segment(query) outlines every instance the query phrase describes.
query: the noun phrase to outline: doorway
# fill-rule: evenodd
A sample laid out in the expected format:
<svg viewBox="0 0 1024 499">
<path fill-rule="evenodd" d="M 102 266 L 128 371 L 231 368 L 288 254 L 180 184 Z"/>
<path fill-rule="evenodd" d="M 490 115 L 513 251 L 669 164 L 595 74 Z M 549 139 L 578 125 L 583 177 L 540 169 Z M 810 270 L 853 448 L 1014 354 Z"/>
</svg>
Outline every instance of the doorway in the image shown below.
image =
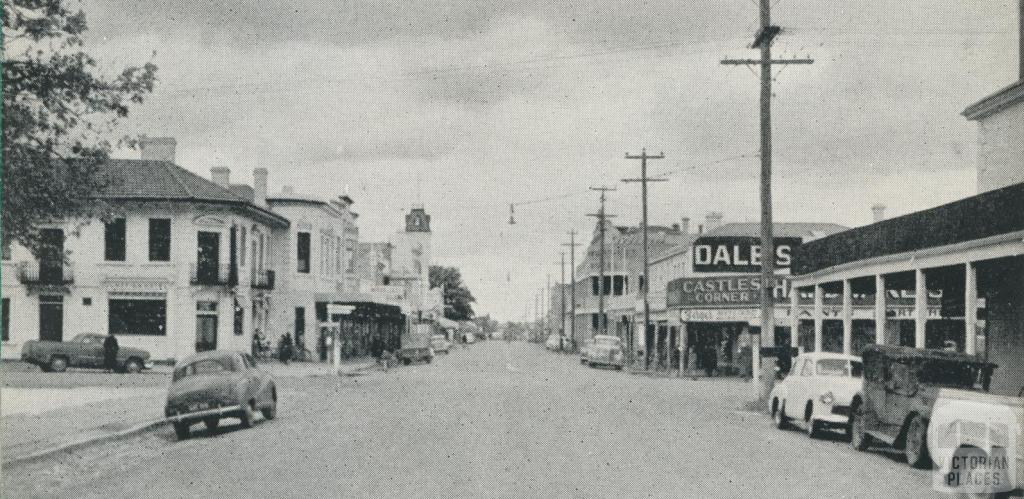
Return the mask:
<svg viewBox="0 0 1024 499">
<path fill-rule="evenodd" d="M 196 352 L 212 350 L 217 349 L 217 333 L 218 327 L 217 302 L 211 301 L 201 301 L 197 303 L 196 328 Z"/>
<path fill-rule="evenodd" d="M 63 296 L 59 295 L 40 295 L 39 300 L 39 338 L 43 341 L 54 341 L 59 342 L 63 341 Z"/>
</svg>

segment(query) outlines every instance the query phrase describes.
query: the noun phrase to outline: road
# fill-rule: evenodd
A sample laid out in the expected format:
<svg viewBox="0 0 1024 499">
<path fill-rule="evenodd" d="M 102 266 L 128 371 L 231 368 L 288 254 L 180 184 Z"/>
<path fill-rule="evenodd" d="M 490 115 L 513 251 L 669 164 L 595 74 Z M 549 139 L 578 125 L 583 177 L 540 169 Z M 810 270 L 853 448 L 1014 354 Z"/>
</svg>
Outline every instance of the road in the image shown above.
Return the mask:
<svg viewBox="0 0 1024 499">
<path fill-rule="evenodd" d="M 291 497 L 640 497 L 919 497 L 930 494 L 930 473 L 911 469 L 897 457 L 881 452 L 857 453 L 838 437 L 811 441 L 803 432 L 775 430 L 766 415 L 741 410 L 749 387 L 740 381 L 727 379 L 693 380 L 654 378 L 580 366 L 575 357 L 545 352 L 541 346 L 521 343 L 488 342 L 440 356 L 432 363 L 349 377 L 310 376 L 278 378 L 281 401 L 278 419 L 242 431 L 229 422 L 213 434 L 195 425 L 193 438 L 179 442 L 168 428 L 4 472 L 3 497 Z"/>
</svg>

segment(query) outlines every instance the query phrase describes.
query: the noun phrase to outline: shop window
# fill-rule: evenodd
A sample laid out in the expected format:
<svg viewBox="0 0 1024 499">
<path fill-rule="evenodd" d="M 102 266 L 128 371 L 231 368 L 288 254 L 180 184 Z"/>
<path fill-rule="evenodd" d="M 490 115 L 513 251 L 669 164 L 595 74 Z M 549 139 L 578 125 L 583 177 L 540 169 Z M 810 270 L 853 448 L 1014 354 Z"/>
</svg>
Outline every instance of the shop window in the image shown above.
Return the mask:
<svg viewBox="0 0 1024 499">
<path fill-rule="evenodd" d="M 149 219 L 149 261 L 170 261 L 171 249 L 171 219 Z"/>
<path fill-rule="evenodd" d="M 2 298 L 2 310 L 0 310 L 1 317 L 0 318 L 0 327 L 2 327 L 2 341 L 9 341 L 9 331 L 10 321 L 9 317 L 10 313 L 10 298 Z"/>
<path fill-rule="evenodd" d="M 105 261 L 126 261 L 126 220 L 123 218 L 119 218 L 105 224 L 105 238 L 104 257 Z"/>
<path fill-rule="evenodd" d="M 123 335 L 166 336 L 166 301 L 149 299 L 109 299 L 108 326 L 110 334 Z"/>
<path fill-rule="evenodd" d="M 297 272 L 302 273 L 310 273 L 311 265 L 310 259 L 311 255 L 311 237 L 309 232 L 299 232 L 297 235 Z"/>
</svg>

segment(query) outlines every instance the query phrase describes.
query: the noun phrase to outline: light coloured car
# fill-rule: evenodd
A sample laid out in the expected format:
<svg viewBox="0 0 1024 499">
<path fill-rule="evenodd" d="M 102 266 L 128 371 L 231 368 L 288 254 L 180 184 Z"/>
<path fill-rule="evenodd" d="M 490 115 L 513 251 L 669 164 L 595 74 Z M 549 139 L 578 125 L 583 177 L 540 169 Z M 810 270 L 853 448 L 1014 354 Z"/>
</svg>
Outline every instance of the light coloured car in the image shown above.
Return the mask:
<svg viewBox="0 0 1024 499">
<path fill-rule="evenodd" d="M 621 339 L 615 336 L 601 335 L 596 335 L 593 339 L 589 341 L 581 351 L 581 362 L 592 367 L 600 365 L 612 367 L 621 370 L 624 362 Z"/>
<path fill-rule="evenodd" d="M 771 413 L 778 429 L 785 429 L 795 422 L 803 426 L 810 437 L 815 437 L 824 429 L 842 428 L 849 434 L 849 418 L 851 401 L 862 387 L 863 364 L 860 357 L 836 353 L 821 352 L 803 354 L 794 359 L 789 375 L 774 387 L 769 397 Z"/>
<path fill-rule="evenodd" d="M 550 335 L 547 339 L 545 345 L 548 350 L 556 351 L 560 350 L 561 345 L 561 341 L 559 335 Z"/>
<path fill-rule="evenodd" d="M 451 344 L 444 335 L 435 335 L 431 337 L 431 347 L 435 353 L 440 352 L 447 354 L 450 352 Z"/>
<path fill-rule="evenodd" d="M 165 415 L 172 424 L 179 439 L 188 438 L 191 425 L 202 421 L 208 429 L 215 429 L 222 418 L 239 418 L 243 427 L 250 427 L 253 423 L 256 412 L 262 412 L 263 417 L 268 420 L 275 419 L 278 398 L 275 383 L 270 374 L 258 368 L 251 355 L 238 352 L 216 350 L 192 354 L 176 364 L 174 370 L 165 408 Z"/>
</svg>

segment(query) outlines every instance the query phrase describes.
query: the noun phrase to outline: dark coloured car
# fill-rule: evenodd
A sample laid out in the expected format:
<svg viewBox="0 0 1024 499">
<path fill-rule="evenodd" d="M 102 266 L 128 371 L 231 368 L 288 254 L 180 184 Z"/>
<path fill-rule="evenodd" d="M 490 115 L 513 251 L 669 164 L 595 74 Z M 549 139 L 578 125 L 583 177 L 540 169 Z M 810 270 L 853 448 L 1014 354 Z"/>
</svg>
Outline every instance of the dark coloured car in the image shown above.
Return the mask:
<svg viewBox="0 0 1024 499">
<path fill-rule="evenodd" d="M 188 438 L 191 425 L 201 421 L 211 430 L 217 428 L 222 418 L 239 418 L 242 427 L 250 427 L 253 423 L 256 412 L 261 412 L 266 420 L 273 420 L 276 416 L 278 397 L 274 380 L 269 374 L 258 367 L 251 355 L 237 352 L 216 350 L 194 354 L 176 363 L 165 409 L 165 415 L 172 423 L 179 439 Z"/>
<path fill-rule="evenodd" d="M 83 333 L 66 342 L 29 340 L 23 345 L 21 351 L 21 359 L 26 362 L 37 365 L 44 371 L 63 372 L 69 367 L 102 369 L 106 367 L 103 344 L 106 337 L 99 334 Z M 150 360 L 150 353 L 141 349 L 129 347 L 120 347 L 116 359 L 117 370 L 121 372 L 136 373 L 152 367 Z"/>
</svg>

